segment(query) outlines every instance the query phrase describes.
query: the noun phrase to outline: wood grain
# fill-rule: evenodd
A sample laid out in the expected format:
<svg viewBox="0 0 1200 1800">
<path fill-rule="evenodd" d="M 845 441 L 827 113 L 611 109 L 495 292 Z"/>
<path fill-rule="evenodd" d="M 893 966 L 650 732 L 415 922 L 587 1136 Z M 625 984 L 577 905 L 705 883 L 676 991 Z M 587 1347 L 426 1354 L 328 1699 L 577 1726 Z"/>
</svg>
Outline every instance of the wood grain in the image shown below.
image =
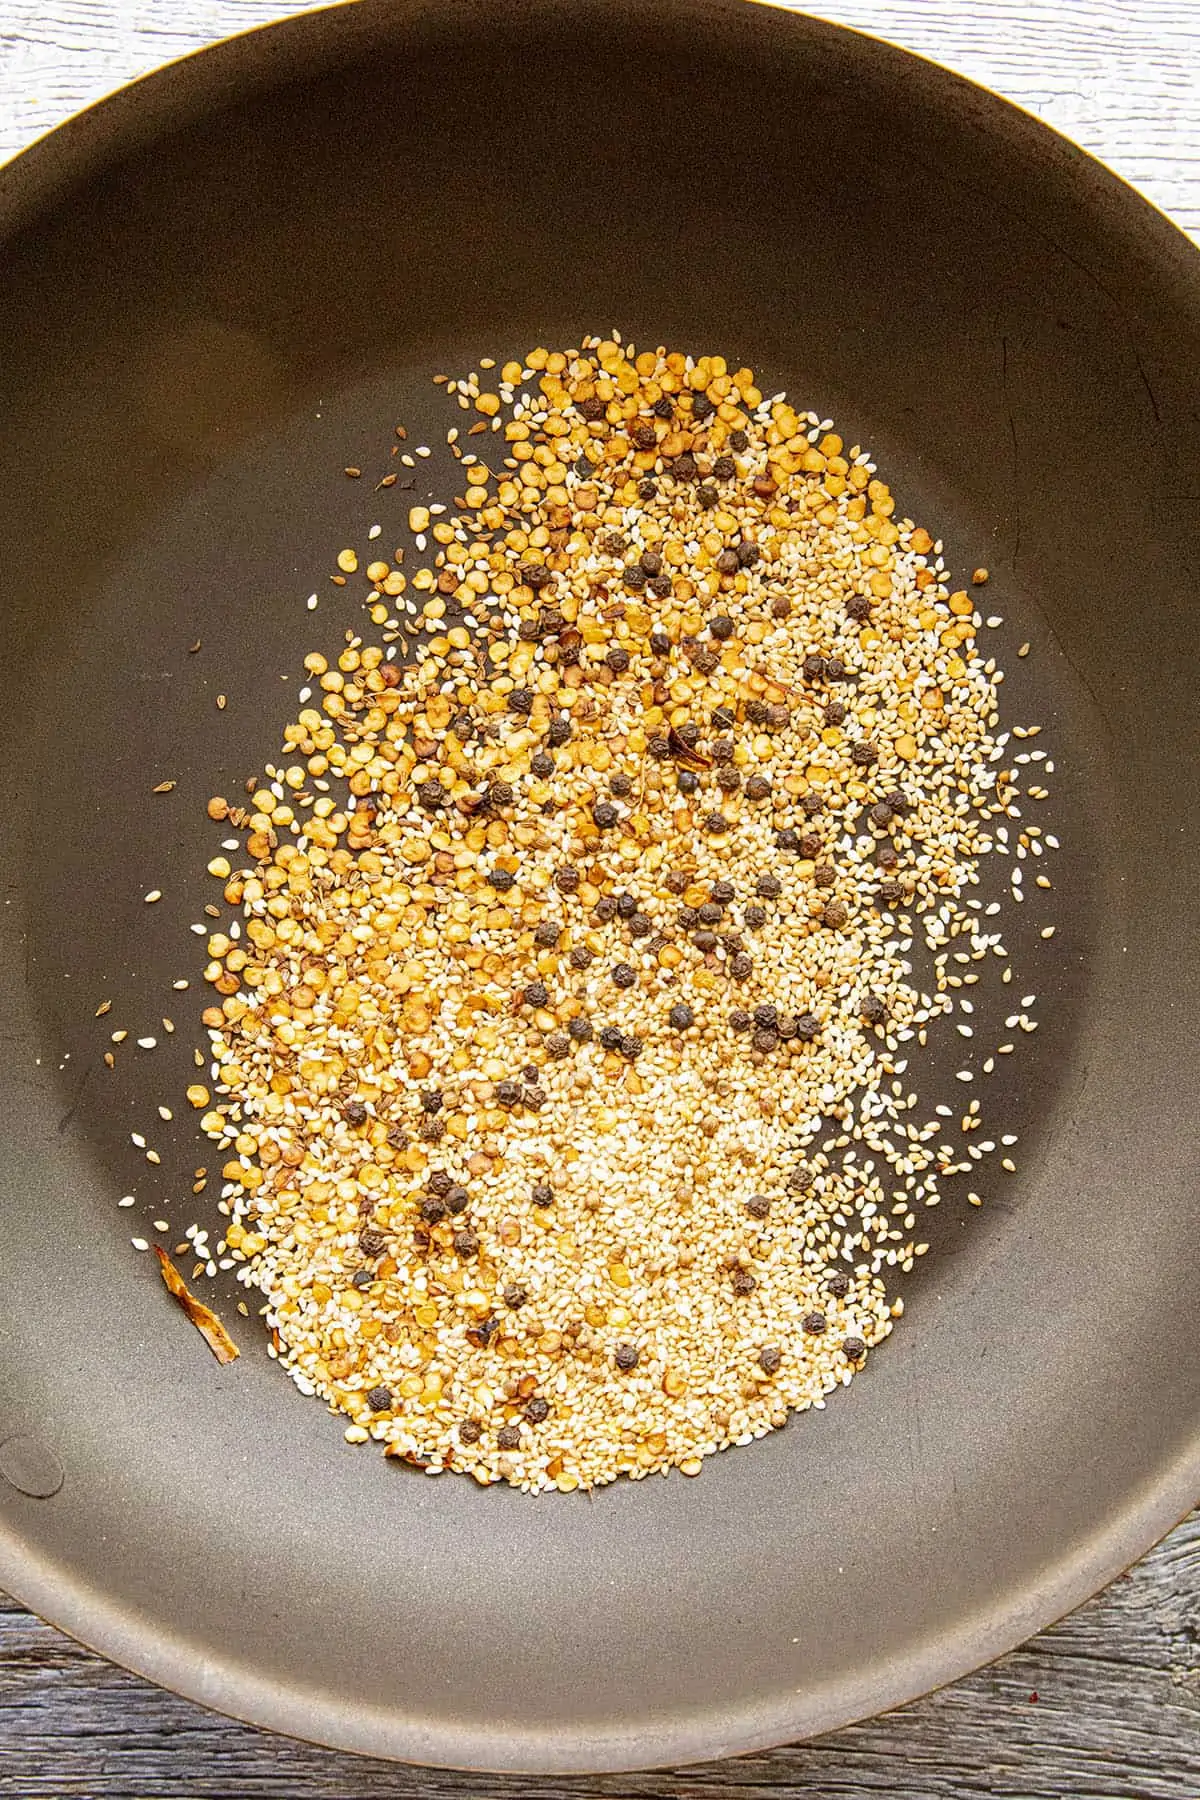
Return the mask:
<svg viewBox="0 0 1200 1800">
<path fill-rule="evenodd" d="M 1200 237 L 1200 13 L 1195 0 L 824 0 L 815 0 L 806 10 L 896 41 L 1001 92 L 1055 125 L 1114 167 L 1186 229 Z M 302 0 L 0 0 L 0 158 L 11 155 L 72 112 L 143 72 L 225 35 L 307 9 Z"/>
<path fill-rule="evenodd" d="M 328 1797 L 503 1797 L 695 1800 L 741 1795 L 767 1800 L 1061 1800 L 1200 1800 L 1200 1518 L 1198 1513 L 1111 1590 L 993 1667 L 900 1711 L 811 1744 L 726 1763 L 651 1775 L 529 1783 L 396 1768 L 306 1747 L 223 1720 L 106 1664 L 0 1597 L 0 1796 L 37 1800 L 202 1796 L 207 1800 Z M 1200 3 L 1190 0 L 831 0 L 808 10 L 906 45 L 1006 94 L 1099 155 L 1200 240 Z M 215 39 L 307 8 L 301 0 L 0 0 L 0 162 L 73 112 L 132 78 Z"/>
<path fill-rule="evenodd" d="M 231 1723 L 113 1668 L 0 1598 L 0 1793 L 26 1800 L 62 1800 L 74 1796 L 204 1796 L 206 1800 L 241 1800 L 246 1797 L 388 1800 L 581 1800 L 596 1795 L 618 1800 L 872 1800 L 1189 1800 L 1200 1794 L 1200 1514 L 1196 1514 L 1143 1563 L 1088 1606 L 991 1668 L 895 1713 L 809 1744 L 728 1762 L 654 1774 L 535 1782 L 406 1769 L 319 1750 Z"/>
</svg>

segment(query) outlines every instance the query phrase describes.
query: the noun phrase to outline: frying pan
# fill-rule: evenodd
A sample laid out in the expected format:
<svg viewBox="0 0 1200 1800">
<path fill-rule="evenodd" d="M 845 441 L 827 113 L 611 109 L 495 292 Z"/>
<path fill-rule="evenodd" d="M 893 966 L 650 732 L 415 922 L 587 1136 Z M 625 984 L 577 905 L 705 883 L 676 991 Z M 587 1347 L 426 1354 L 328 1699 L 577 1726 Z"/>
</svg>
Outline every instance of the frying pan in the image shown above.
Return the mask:
<svg viewBox="0 0 1200 1800">
<path fill-rule="evenodd" d="M 61 1627 L 146 1675 L 243 1719 L 353 1750 L 453 1765 L 534 1771 L 615 1769 L 723 1755 L 835 1727 L 960 1675 L 1075 1605 L 1147 1548 L 1200 1493 L 1200 1211 L 1197 1207 L 1196 585 L 1200 572 L 1200 262 L 1179 234 L 1115 178 L 1013 107 L 896 49 L 816 22 L 726 0 L 366 1 L 257 32 L 157 74 L 56 133 L 0 175 L 5 703 L 0 1398 L 0 1582 Z M 1016 985 L 1037 992 L 1040 1029 L 976 1085 L 992 1121 L 1021 1135 L 1015 1176 L 989 1165 L 983 1210 L 945 1200 L 899 1330 L 829 1409 L 683 1477 L 536 1500 L 406 1471 L 343 1445 L 338 1421 L 294 1390 L 219 1281 L 216 1303 L 242 1337 L 242 1360 L 219 1369 L 128 1241 L 158 1215 L 182 1230 L 205 1146 L 152 1109 L 182 1096 L 203 1000 L 193 922 L 215 839 L 203 806 L 275 753 L 304 653 L 364 624 L 358 597 L 327 582 L 335 551 L 377 522 L 395 535 L 410 496 L 345 481 L 345 464 L 383 473 L 394 424 L 440 445 L 448 417 L 429 376 L 610 328 L 747 362 L 879 455 L 906 513 L 942 529 L 953 571 L 989 565 L 1008 721 L 1040 722 L 1056 769 L 1041 820 L 1062 839 L 1045 905 L 1009 923 Z M 102 1063 L 114 1023 L 160 1046 Z M 164 1160 L 151 1168 L 128 1143 L 148 1122 Z"/>
</svg>

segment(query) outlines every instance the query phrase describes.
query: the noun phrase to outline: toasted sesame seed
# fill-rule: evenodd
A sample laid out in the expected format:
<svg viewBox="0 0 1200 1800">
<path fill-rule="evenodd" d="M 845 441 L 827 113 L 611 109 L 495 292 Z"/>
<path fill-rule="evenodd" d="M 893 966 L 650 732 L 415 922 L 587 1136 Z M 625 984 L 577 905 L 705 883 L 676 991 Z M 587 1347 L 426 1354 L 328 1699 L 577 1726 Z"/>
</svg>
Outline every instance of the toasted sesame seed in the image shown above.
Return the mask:
<svg viewBox="0 0 1200 1800">
<path fill-rule="evenodd" d="M 718 361 L 636 352 L 615 334 L 504 366 L 489 393 L 474 373 L 440 385 L 499 432 L 486 468 L 465 433 L 456 507 L 432 498 L 407 514 L 420 567 L 365 572 L 400 603 L 368 608 L 384 647 L 347 632 L 340 654 L 309 655 L 281 765 L 238 806 L 209 802 L 238 833 L 209 864 L 237 918 L 205 905 L 211 1075 L 186 1091 L 220 1154 L 221 1242 L 191 1233 L 201 1268 L 232 1267 L 264 1297 L 274 1357 L 349 1418 L 346 1440 L 531 1490 L 575 1488 L 674 1465 L 695 1474 L 708 1453 L 752 1439 L 841 1386 L 904 1311 L 891 1286 L 929 1246 L 910 1237 L 944 1174 L 972 1168 L 995 1144 L 971 1135 L 962 1162 L 922 1124 L 904 1047 L 924 1044 L 1003 947 L 973 891 L 982 861 L 1018 831 L 1016 758 L 996 732 L 1001 672 L 976 649 L 982 618 L 947 576 L 940 539 L 897 516 L 890 492 L 862 450 Z M 909 954 L 921 935 L 940 956 L 932 999 L 916 985 Z M 408 664 L 387 654 L 400 619 L 423 628 Z M 822 1284 L 835 1262 L 846 1290 Z"/>
</svg>

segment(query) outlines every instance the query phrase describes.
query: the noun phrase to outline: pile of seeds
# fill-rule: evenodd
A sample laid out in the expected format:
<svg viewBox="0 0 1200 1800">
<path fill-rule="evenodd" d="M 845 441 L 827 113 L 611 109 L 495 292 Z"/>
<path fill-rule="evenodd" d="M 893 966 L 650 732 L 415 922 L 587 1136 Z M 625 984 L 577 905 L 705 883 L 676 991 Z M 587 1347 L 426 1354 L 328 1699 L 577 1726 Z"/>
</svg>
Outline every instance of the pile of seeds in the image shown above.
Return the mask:
<svg viewBox="0 0 1200 1800">
<path fill-rule="evenodd" d="M 252 799 L 208 810 L 246 835 L 247 867 L 210 864 L 242 920 L 208 941 L 214 1090 L 188 1090 L 224 1153 L 223 1246 L 264 1296 L 275 1349 L 298 1383 L 350 1416 L 349 1441 L 377 1440 L 419 1466 L 563 1491 L 679 1466 L 761 1435 L 848 1382 L 900 1313 L 883 1280 L 922 1253 L 915 1213 L 955 1164 L 930 1125 L 907 1124 L 906 1046 L 954 1006 L 945 964 L 1004 953 L 968 895 L 1006 805 L 994 664 L 975 647 L 981 622 L 967 591 L 950 591 L 931 535 L 901 518 L 867 454 L 717 358 L 636 352 L 615 338 L 506 365 L 488 392 L 477 374 L 447 387 L 476 423 L 453 447 L 463 471 L 457 505 L 412 508 L 409 574 L 383 560 L 365 568 L 380 645 L 350 635 L 336 665 L 308 656 L 313 688 Z M 939 959 L 934 993 L 918 992 L 909 955 L 919 917 Z M 358 553 L 342 551 L 339 581 L 358 572 Z"/>
</svg>

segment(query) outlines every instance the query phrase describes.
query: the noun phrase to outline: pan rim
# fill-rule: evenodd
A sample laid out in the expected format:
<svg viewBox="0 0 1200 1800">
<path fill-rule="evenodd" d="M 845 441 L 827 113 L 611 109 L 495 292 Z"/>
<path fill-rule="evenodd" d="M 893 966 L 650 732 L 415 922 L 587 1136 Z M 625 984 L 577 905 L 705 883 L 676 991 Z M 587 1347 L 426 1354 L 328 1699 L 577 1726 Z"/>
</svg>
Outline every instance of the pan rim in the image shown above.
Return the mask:
<svg viewBox="0 0 1200 1800">
<path fill-rule="evenodd" d="M 625 1772 L 741 1754 L 816 1736 L 909 1703 L 994 1661 L 1096 1594 L 1140 1558 L 1191 1510 L 1200 1487 L 1200 1440 L 1147 1477 L 1137 1499 L 1118 1515 L 1100 1520 L 1088 1538 L 1002 1603 L 915 1647 L 901 1662 L 777 1701 L 654 1718 L 652 1764 L 637 1747 L 649 1735 L 645 1721 L 615 1724 L 611 1729 L 497 1733 L 370 1707 L 266 1678 L 231 1660 L 222 1660 L 163 1625 L 127 1613 L 65 1568 L 33 1553 L 17 1531 L 0 1520 L 0 1582 L 16 1600 L 82 1644 L 161 1687 L 233 1719 L 331 1749 L 465 1771 L 549 1775 Z M 227 67 L 236 83 L 245 46 L 292 34 L 332 32 L 375 11 L 369 0 L 336 1 L 245 31 L 174 60 L 100 98 L 42 137 L 0 170 L 0 202 L 35 217 L 57 186 L 78 179 L 144 108 L 148 94 L 161 98 L 182 82 L 178 101 L 204 104 L 214 76 Z M 690 0 L 701 12 L 729 13 L 748 3 L 788 14 L 811 29 L 863 38 L 894 56 L 909 59 L 980 106 L 1020 117 L 1024 131 L 1070 159 L 1077 177 L 1149 238 L 1151 251 L 1196 287 L 1195 247 L 1171 219 L 1121 177 L 1020 105 L 876 34 L 795 13 L 772 0 Z"/>
<path fill-rule="evenodd" d="M 92 1651 L 173 1694 L 232 1720 L 322 1748 L 402 1763 L 474 1773 L 544 1776 L 628 1773 L 739 1756 L 814 1739 L 916 1702 L 990 1665 L 1099 1594 L 1186 1519 L 1195 1506 L 1196 1458 L 1181 1455 L 1169 1481 L 1158 1483 L 1115 1524 L 1108 1520 L 1069 1564 L 1058 1563 L 1046 1577 L 1011 1598 L 1001 1614 L 991 1608 L 956 1634 L 951 1658 L 942 1639 L 932 1639 L 888 1669 L 886 1680 L 868 1668 L 853 1685 L 837 1682 L 833 1695 L 820 1688 L 795 1697 L 795 1703 L 761 1705 L 654 1720 L 655 1755 L 649 1764 L 637 1750 L 646 1728 L 639 1721 L 605 1732 L 498 1733 L 412 1719 L 266 1679 L 234 1663 L 220 1664 L 208 1653 L 126 1614 L 42 1560 L 33 1561 L 14 1533 L 0 1526 L 0 1584 L 29 1611 Z"/>
</svg>

